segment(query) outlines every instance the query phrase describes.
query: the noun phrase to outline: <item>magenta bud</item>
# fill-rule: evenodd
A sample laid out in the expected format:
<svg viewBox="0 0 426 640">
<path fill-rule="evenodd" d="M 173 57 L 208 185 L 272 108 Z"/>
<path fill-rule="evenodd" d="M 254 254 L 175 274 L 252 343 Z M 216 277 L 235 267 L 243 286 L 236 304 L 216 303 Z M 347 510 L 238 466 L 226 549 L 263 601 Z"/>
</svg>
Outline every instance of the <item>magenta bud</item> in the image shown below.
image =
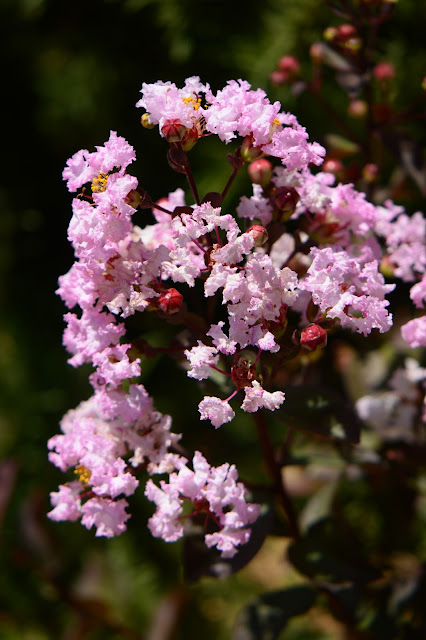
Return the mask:
<svg viewBox="0 0 426 640">
<path fill-rule="evenodd" d="M 160 294 L 158 298 L 158 306 L 162 311 L 168 315 L 172 315 L 178 313 L 182 307 L 183 299 L 182 294 L 173 288 L 169 288 Z"/>
<path fill-rule="evenodd" d="M 176 142 L 180 142 L 184 139 L 187 134 L 188 130 L 179 119 L 172 119 L 166 121 L 161 128 L 161 132 L 164 137 L 167 141 L 171 143 Z"/>
<path fill-rule="evenodd" d="M 327 332 L 323 328 L 316 324 L 312 324 L 302 330 L 300 338 L 300 344 L 306 351 L 312 352 L 325 347 L 327 343 Z"/>
<path fill-rule="evenodd" d="M 268 233 L 265 227 L 261 225 L 253 225 L 245 232 L 249 234 L 254 238 L 254 246 L 259 247 L 264 245 L 268 239 Z"/>
<path fill-rule="evenodd" d="M 259 184 L 264 187 L 270 183 L 273 173 L 273 166 L 271 162 L 265 158 L 262 158 L 255 160 L 248 165 L 248 175 L 252 183 Z"/>
</svg>

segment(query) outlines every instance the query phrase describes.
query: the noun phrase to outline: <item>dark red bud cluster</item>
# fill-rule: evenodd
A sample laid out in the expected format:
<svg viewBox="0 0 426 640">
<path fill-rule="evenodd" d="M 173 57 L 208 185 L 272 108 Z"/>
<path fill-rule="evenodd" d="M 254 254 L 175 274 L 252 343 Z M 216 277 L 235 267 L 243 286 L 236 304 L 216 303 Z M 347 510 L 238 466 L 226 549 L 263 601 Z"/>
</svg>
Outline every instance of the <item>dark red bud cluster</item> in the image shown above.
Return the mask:
<svg viewBox="0 0 426 640">
<path fill-rule="evenodd" d="M 325 347 L 327 343 L 327 332 L 320 326 L 316 324 L 312 324 L 305 328 L 301 332 L 300 340 L 300 344 L 306 351 L 312 352 Z"/>
<path fill-rule="evenodd" d="M 340 25 L 337 27 L 328 27 L 324 32 L 324 38 L 326 41 L 340 49 L 344 53 L 353 54 L 358 52 L 361 47 L 362 43 L 355 26 L 349 23 Z"/>
<path fill-rule="evenodd" d="M 296 209 L 297 204 L 300 198 L 299 194 L 295 188 L 290 186 L 285 186 L 276 188 L 271 195 L 271 203 L 274 209 L 276 221 L 285 222 L 290 219 Z"/>
<path fill-rule="evenodd" d="M 252 382 L 256 378 L 255 371 L 255 366 L 243 358 L 239 358 L 237 362 L 231 367 L 231 373 L 230 371 L 231 378 L 235 385 L 238 390 L 248 386 L 251 386 Z"/>
<path fill-rule="evenodd" d="M 174 144 L 179 143 L 184 151 L 189 151 L 196 143 L 199 138 L 202 134 L 202 131 L 200 127 L 195 125 L 191 128 L 186 127 L 179 119 L 170 119 L 165 122 L 161 128 L 161 132 L 163 136 L 169 143 Z"/>
</svg>

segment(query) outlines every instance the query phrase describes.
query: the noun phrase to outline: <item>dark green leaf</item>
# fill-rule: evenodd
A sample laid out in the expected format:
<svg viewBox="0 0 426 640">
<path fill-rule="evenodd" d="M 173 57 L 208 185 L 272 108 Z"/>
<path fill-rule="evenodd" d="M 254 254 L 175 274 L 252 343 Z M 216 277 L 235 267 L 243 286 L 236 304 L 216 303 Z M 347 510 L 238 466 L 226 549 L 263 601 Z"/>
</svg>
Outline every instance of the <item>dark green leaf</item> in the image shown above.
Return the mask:
<svg viewBox="0 0 426 640">
<path fill-rule="evenodd" d="M 360 547 L 355 538 L 347 536 L 349 532 L 340 530 L 337 524 L 330 517 L 319 521 L 310 527 L 305 537 L 291 544 L 288 550 L 288 558 L 298 571 L 309 577 L 329 582 L 351 582 L 364 584 L 379 577 L 380 573 L 369 565 L 365 558 L 360 553 Z"/>
<path fill-rule="evenodd" d="M 183 548 L 183 554 L 184 576 L 187 581 L 194 582 L 204 575 L 219 578 L 225 578 L 243 568 L 258 552 L 272 527 L 274 518 L 272 509 L 267 505 L 262 505 L 258 519 L 252 526 L 250 539 L 233 558 L 222 558 L 220 554 L 215 548 L 209 549 L 204 543 L 204 532 L 197 529 L 194 533 L 186 536 Z"/>
<path fill-rule="evenodd" d="M 361 423 L 352 405 L 337 392 L 332 389 L 318 385 L 305 385 L 286 388 L 286 402 L 276 413 L 289 425 L 333 441 L 344 441 L 354 444 L 359 442 L 360 437 Z"/>
</svg>

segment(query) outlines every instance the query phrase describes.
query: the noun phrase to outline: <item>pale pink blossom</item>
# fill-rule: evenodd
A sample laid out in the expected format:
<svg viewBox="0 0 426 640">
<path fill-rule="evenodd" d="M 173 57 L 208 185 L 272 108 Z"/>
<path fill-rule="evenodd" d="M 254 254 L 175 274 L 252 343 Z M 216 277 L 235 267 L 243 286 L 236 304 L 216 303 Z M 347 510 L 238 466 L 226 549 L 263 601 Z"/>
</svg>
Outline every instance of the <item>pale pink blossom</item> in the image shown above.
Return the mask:
<svg viewBox="0 0 426 640">
<path fill-rule="evenodd" d="M 258 409 L 263 408 L 273 411 L 281 406 L 285 398 L 285 394 L 280 391 L 273 392 L 271 393 L 264 390 L 258 381 L 253 381 L 251 387 L 248 386 L 244 388 L 245 394 L 245 398 L 242 405 L 242 410 L 249 412 L 256 412 Z"/>
<path fill-rule="evenodd" d="M 200 420 L 210 420 L 214 427 L 217 428 L 233 419 L 235 415 L 235 413 L 230 405 L 226 400 L 222 400 L 216 397 L 206 396 L 199 404 L 198 408 L 200 413 Z"/>
</svg>

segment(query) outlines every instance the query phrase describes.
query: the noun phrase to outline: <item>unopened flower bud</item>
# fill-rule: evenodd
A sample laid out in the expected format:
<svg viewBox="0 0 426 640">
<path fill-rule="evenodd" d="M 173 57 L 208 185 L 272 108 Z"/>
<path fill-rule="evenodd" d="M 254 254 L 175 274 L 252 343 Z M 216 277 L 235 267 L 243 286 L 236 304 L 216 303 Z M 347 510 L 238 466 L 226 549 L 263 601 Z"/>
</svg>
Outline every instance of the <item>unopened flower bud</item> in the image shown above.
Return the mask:
<svg viewBox="0 0 426 640">
<path fill-rule="evenodd" d="M 373 74 L 376 80 L 380 82 L 386 82 L 394 78 L 396 73 L 395 68 L 391 63 L 387 62 L 381 62 L 376 65 L 373 70 Z"/>
<path fill-rule="evenodd" d="M 250 179 L 252 183 L 259 184 L 264 187 L 270 183 L 273 173 L 273 166 L 271 162 L 265 158 L 261 158 L 251 162 L 248 166 L 248 174 Z"/>
<path fill-rule="evenodd" d="M 334 27 L 330 27 L 326 28 L 323 34 L 324 39 L 328 42 L 331 42 L 335 40 L 337 36 L 338 30 Z"/>
<path fill-rule="evenodd" d="M 348 108 L 348 113 L 351 117 L 356 118 L 362 118 L 366 116 L 368 110 L 368 106 L 366 101 L 359 99 L 355 99 L 350 102 Z"/>
<path fill-rule="evenodd" d="M 338 26 L 337 29 L 336 37 L 339 39 L 343 40 L 347 40 L 356 36 L 357 34 L 356 28 L 351 24 L 347 23 L 349 24 L 343 24 Z"/>
<path fill-rule="evenodd" d="M 270 73 L 269 77 L 270 81 L 273 86 L 277 87 L 285 85 L 288 81 L 289 79 L 289 75 L 287 72 L 279 70 L 275 70 Z"/>
<path fill-rule="evenodd" d="M 305 328 L 301 332 L 300 340 L 300 344 L 306 351 L 312 352 L 325 347 L 327 343 L 327 332 L 323 328 L 316 324 L 312 324 Z"/>
<path fill-rule="evenodd" d="M 187 133 L 185 135 L 182 140 L 182 149 L 186 152 L 193 148 L 196 143 L 201 135 L 198 127 L 194 125 L 191 129 L 187 129 Z"/>
<path fill-rule="evenodd" d="M 395 267 L 391 261 L 389 256 L 384 256 L 381 261 L 380 263 L 380 267 L 379 268 L 384 277 L 390 279 L 395 277 Z"/>
<path fill-rule="evenodd" d="M 288 55 L 282 57 L 278 62 L 278 70 L 288 73 L 291 77 L 297 75 L 300 71 L 300 64 L 298 60 L 293 56 Z"/>
<path fill-rule="evenodd" d="M 275 209 L 279 214 L 278 218 L 280 222 L 286 222 L 293 215 L 300 197 L 298 193 L 294 187 L 279 187 L 273 195 L 272 198 L 272 203 Z"/>
<path fill-rule="evenodd" d="M 362 172 L 362 176 L 367 183 L 373 183 L 377 181 L 379 176 L 379 168 L 376 164 L 370 163 L 368 163 L 363 167 Z"/>
<path fill-rule="evenodd" d="M 311 45 L 310 50 L 310 55 L 313 61 L 314 62 L 318 64 L 322 62 L 324 58 L 323 51 L 323 43 L 319 42 L 316 42 Z"/>
<path fill-rule="evenodd" d="M 355 53 L 359 51 L 362 45 L 362 43 L 361 39 L 357 37 L 352 37 L 354 38 L 348 38 L 344 43 L 344 50 L 349 53 Z"/>
<path fill-rule="evenodd" d="M 160 294 L 158 298 L 158 305 L 161 310 L 168 315 L 172 315 L 178 313 L 182 306 L 183 301 L 183 297 L 181 293 L 174 288 L 169 288 Z"/>
<path fill-rule="evenodd" d="M 264 245 L 268 239 L 268 233 L 265 227 L 261 225 L 253 225 L 245 232 L 249 234 L 254 238 L 254 246 L 259 247 Z"/>
<path fill-rule="evenodd" d="M 161 132 L 163 136 L 167 141 L 171 143 L 176 142 L 180 142 L 184 139 L 188 132 L 188 128 L 178 119 L 170 119 L 172 120 L 167 120 L 161 128 Z"/>
<path fill-rule="evenodd" d="M 247 135 L 243 140 L 240 149 L 240 156 L 242 160 L 249 163 L 256 159 L 262 157 L 263 153 L 260 147 L 255 147 L 253 144 L 253 139 L 252 135 Z"/>
<path fill-rule="evenodd" d="M 152 129 L 155 128 L 156 125 L 152 124 L 149 119 L 150 114 L 146 112 L 141 116 L 141 124 L 144 128 L 148 129 Z"/>
</svg>

